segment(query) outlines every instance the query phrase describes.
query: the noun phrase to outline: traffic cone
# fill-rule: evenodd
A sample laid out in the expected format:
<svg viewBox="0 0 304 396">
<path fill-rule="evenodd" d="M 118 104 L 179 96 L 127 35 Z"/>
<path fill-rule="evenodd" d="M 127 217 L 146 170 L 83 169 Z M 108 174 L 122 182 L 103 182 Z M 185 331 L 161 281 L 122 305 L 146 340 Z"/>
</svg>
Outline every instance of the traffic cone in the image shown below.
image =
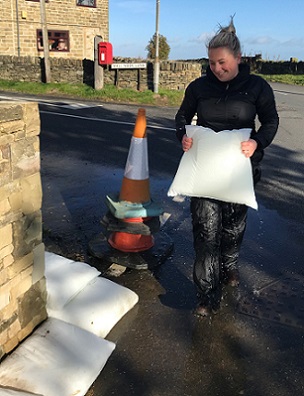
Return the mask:
<svg viewBox="0 0 304 396">
<path fill-rule="evenodd" d="M 146 204 L 150 203 L 150 192 L 149 177 L 148 156 L 146 130 L 146 116 L 145 109 L 139 108 L 138 112 L 129 151 L 123 179 L 119 197 L 120 202 L 125 201 L 132 204 Z M 116 249 L 125 252 L 138 252 L 147 250 L 154 245 L 154 239 L 152 235 L 135 234 L 131 232 L 114 231 L 110 236 L 108 240 L 109 244 Z M 126 215 L 122 221 L 127 223 L 142 222 L 145 220 L 142 216 L 134 217 L 130 217 Z M 142 211 L 142 205 L 139 209 Z"/>
<path fill-rule="evenodd" d="M 122 183 L 120 192 L 106 195 L 106 204 L 109 210 L 100 222 L 106 230 L 106 234 L 100 234 L 89 244 L 89 250 L 92 255 L 105 261 L 110 264 L 117 264 L 135 269 L 144 269 L 153 268 L 158 265 L 171 253 L 173 245 L 171 239 L 162 232 L 159 236 L 155 235 L 161 226 L 160 216 L 164 214 L 163 210 L 150 196 L 150 192 L 146 127 L 146 118 L 145 109 L 139 109 L 135 124 Z"/>
<path fill-rule="evenodd" d="M 120 251 L 125 252 L 139 252 L 147 250 L 154 246 L 154 239 L 152 235 L 133 234 L 124 232 L 113 232 L 110 236 L 108 240 L 109 244 L 114 248 Z"/>
<path fill-rule="evenodd" d="M 128 156 L 123 179 L 119 199 L 122 201 L 126 201 L 134 203 L 145 203 L 150 202 L 149 168 L 148 165 L 147 140 L 146 135 L 146 116 L 145 109 L 141 108 L 138 111 L 135 125 Z"/>
</svg>

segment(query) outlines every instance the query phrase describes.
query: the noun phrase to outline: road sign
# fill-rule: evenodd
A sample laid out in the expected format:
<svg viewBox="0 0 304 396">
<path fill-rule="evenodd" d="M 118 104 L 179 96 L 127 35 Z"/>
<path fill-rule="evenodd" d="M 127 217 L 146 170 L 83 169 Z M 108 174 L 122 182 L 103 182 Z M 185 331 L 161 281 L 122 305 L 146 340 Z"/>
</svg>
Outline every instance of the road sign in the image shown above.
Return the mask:
<svg viewBox="0 0 304 396">
<path fill-rule="evenodd" d="M 145 69 L 147 66 L 147 64 L 145 63 L 114 63 L 111 65 L 111 69 Z"/>
</svg>

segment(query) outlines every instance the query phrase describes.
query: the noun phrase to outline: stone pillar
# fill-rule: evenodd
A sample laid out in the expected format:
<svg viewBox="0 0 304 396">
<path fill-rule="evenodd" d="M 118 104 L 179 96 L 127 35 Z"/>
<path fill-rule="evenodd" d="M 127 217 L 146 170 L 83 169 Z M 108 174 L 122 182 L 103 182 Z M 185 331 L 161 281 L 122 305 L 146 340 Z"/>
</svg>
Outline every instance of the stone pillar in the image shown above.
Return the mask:
<svg viewBox="0 0 304 396">
<path fill-rule="evenodd" d="M 38 107 L 37 103 L 0 102 L 0 359 L 12 350 L 40 324 L 47 317 L 46 306 L 46 284 L 44 274 L 44 245 L 42 241 L 42 217 L 41 213 L 42 193 L 40 174 L 40 154 L 39 143 L 40 123 Z"/>
</svg>

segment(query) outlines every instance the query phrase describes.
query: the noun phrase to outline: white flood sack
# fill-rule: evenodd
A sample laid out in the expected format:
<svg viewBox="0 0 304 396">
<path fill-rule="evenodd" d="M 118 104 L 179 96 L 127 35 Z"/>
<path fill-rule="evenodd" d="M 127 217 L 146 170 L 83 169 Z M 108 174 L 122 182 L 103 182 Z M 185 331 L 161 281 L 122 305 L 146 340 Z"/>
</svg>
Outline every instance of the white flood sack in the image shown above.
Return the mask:
<svg viewBox="0 0 304 396">
<path fill-rule="evenodd" d="M 15 390 L 7 388 L 2 388 L 0 384 L 0 396 L 44 396 L 40 394 L 39 395 L 37 394 L 30 393 L 17 390 Z"/>
<path fill-rule="evenodd" d="M 56 318 L 71 323 L 95 334 L 100 337 L 105 337 L 119 320 L 137 303 L 139 298 L 137 294 L 131 290 L 123 286 L 117 284 L 107 279 L 99 277 L 93 280 L 73 299 L 60 310 L 54 310 L 47 306 L 48 316 Z"/>
<path fill-rule="evenodd" d="M 241 142 L 246 141 L 250 138 L 251 129 L 225 130 L 217 133 L 210 129 L 199 126 L 191 125 L 187 125 L 186 130 L 187 136 L 193 138 L 193 144 L 190 150 L 184 153 L 179 164 L 176 174 L 168 191 L 168 196 L 176 196 L 205 197 L 233 203 L 244 204 L 255 209 L 258 207 L 255 195 L 252 173 L 252 169 L 250 159 L 245 157 L 241 150 Z"/>
<path fill-rule="evenodd" d="M 58 310 L 62 308 L 78 294 L 83 289 L 84 289 L 89 282 L 100 275 L 100 272 L 95 268 L 85 263 L 72 261 L 54 253 L 45 252 L 45 272 L 47 291 L 48 291 L 47 304 L 47 308 Z"/>
<path fill-rule="evenodd" d="M 104 338 L 121 318 L 131 309 L 135 306 L 139 299 L 138 295 L 131 290 L 105 278 L 99 277 L 100 272 L 90 265 L 80 262 L 75 262 L 58 255 L 46 252 L 45 255 L 45 271 L 47 290 L 48 295 L 47 302 L 47 310 L 48 316 L 61 320 L 74 325 L 91 332 L 96 335 Z"/>
<path fill-rule="evenodd" d="M 25 392 L 46 396 L 84 396 L 105 365 L 109 357 L 115 348 L 115 344 L 98 337 L 82 329 L 52 318 L 49 318 L 27 339 L 20 344 L 17 349 L 0 364 L 0 383 L 2 387 L 10 387 Z M 8 393 L 2 393 L 0 388 L 0 395 L 11 395 Z"/>
</svg>

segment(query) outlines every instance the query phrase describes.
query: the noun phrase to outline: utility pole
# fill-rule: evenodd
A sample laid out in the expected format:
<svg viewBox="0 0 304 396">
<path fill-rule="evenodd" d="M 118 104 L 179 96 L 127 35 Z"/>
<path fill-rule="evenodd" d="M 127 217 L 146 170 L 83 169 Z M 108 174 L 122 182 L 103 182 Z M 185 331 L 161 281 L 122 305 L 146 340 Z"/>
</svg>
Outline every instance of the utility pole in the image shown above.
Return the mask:
<svg viewBox="0 0 304 396">
<path fill-rule="evenodd" d="M 154 75 L 153 73 L 154 79 L 154 92 L 158 94 L 159 78 L 159 10 L 160 0 L 156 0 L 156 23 L 155 42 L 155 54 L 154 71 Z"/>
<path fill-rule="evenodd" d="M 16 16 L 17 32 L 17 45 L 18 57 L 20 57 L 20 38 L 19 21 L 19 13 L 18 0 L 16 0 Z"/>
<path fill-rule="evenodd" d="M 45 4 L 45 0 L 40 0 L 40 10 L 41 16 L 42 34 L 43 44 L 44 56 L 45 76 L 45 82 L 47 83 L 51 82 L 50 60 L 49 57 L 49 46 L 48 35 L 46 19 Z"/>
<path fill-rule="evenodd" d="M 95 36 L 94 39 L 94 88 L 95 90 L 99 90 L 103 88 L 104 86 L 104 71 L 103 67 L 99 65 L 98 52 L 98 44 L 103 41 L 102 37 L 100 36 Z"/>
</svg>

